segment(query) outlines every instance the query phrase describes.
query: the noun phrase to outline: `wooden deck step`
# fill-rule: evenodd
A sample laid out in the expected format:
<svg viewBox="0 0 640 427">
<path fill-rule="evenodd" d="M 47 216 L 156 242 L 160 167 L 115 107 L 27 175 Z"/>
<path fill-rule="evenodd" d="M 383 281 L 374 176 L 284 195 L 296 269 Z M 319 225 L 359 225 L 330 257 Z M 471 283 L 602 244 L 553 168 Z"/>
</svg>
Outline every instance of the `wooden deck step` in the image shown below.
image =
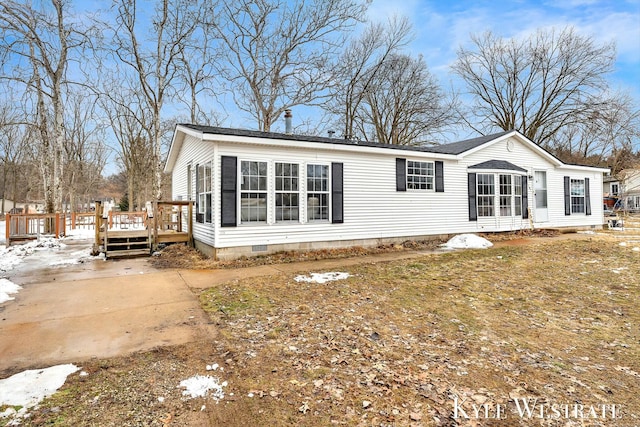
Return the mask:
<svg viewBox="0 0 640 427">
<path fill-rule="evenodd" d="M 106 256 L 109 259 L 131 257 L 135 257 L 150 256 L 150 249 L 138 249 L 116 250 L 111 250 L 107 251 Z"/>
<path fill-rule="evenodd" d="M 105 234 L 104 243 L 105 254 L 106 258 L 119 258 L 128 257 L 149 256 L 151 252 L 151 246 L 148 232 L 124 232 L 110 233 L 112 232 Z"/>
</svg>

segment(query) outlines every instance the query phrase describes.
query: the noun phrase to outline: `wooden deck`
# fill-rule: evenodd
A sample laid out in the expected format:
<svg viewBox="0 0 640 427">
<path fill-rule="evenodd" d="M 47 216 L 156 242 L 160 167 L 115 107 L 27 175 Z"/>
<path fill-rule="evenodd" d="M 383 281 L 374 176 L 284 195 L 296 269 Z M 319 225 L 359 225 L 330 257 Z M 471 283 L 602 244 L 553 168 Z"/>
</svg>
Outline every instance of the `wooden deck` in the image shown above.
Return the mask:
<svg viewBox="0 0 640 427">
<path fill-rule="evenodd" d="M 184 243 L 188 245 L 193 245 L 192 227 L 192 213 L 193 201 L 170 201 L 168 202 L 154 202 L 148 218 L 145 214 L 144 229 L 139 228 L 140 224 L 132 229 L 121 228 L 111 229 L 112 223 L 110 215 L 103 215 L 102 207 L 98 202 L 96 206 L 96 223 L 102 225 L 96 228 L 94 248 L 94 253 L 103 252 L 107 258 L 134 256 L 148 256 L 162 244 Z M 130 218 L 133 214 L 124 212 L 117 215 Z"/>
</svg>

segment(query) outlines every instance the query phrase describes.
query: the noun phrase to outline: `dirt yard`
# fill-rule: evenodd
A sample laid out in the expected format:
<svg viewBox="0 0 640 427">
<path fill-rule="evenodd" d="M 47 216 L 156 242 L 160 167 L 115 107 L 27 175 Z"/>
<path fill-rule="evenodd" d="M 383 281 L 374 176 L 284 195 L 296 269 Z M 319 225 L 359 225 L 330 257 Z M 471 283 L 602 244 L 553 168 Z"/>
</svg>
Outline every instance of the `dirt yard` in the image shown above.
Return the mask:
<svg viewBox="0 0 640 427">
<path fill-rule="evenodd" d="M 217 339 L 80 364 L 87 375 L 72 374 L 59 392 L 32 411 L 25 425 L 86 426 L 329 426 L 448 426 L 461 425 L 640 426 L 640 252 L 637 247 L 609 236 L 584 235 L 574 239 L 534 240 L 525 245 L 501 245 L 497 248 L 427 255 L 387 263 L 362 264 L 345 268 L 348 278 L 324 283 L 298 282 L 295 274 L 233 281 L 201 292 L 200 302 L 220 331 Z M 225 381 L 224 398 L 185 398 L 180 381 L 197 374 Z M 216 363 L 222 368 L 206 370 Z"/>
</svg>

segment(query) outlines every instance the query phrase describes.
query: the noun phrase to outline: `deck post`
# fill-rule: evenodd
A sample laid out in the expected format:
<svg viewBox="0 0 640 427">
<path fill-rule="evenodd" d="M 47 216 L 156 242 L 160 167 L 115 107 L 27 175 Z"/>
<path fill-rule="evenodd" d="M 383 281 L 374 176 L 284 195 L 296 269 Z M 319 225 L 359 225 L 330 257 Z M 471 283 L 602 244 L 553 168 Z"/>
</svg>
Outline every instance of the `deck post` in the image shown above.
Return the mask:
<svg viewBox="0 0 640 427">
<path fill-rule="evenodd" d="M 153 235 L 152 250 L 156 250 L 157 249 L 158 241 L 158 228 L 159 224 L 158 223 L 159 219 L 157 218 L 162 214 L 159 212 L 159 208 L 158 201 L 154 199 L 153 206 L 153 216 L 154 226 Z"/>
<path fill-rule="evenodd" d="M 6 214 L 6 234 L 6 238 L 7 246 L 10 246 L 11 244 L 10 238 L 11 220 L 11 214 Z"/>
<path fill-rule="evenodd" d="M 193 220 L 192 216 L 193 212 L 193 203 L 189 202 L 188 205 L 188 244 L 190 247 L 194 247 L 193 234 Z"/>
<path fill-rule="evenodd" d="M 58 238 L 60 237 L 60 229 L 59 231 L 60 225 L 60 215 L 59 213 L 55 213 L 54 221 L 55 221 L 54 229 L 55 237 Z"/>
<path fill-rule="evenodd" d="M 102 207 L 101 201 L 95 201 L 95 210 L 94 227 L 95 235 L 94 233 L 95 238 L 93 252 L 96 256 L 98 254 L 99 250 L 101 221 L 102 217 L 101 207 Z"/>
<path fill-rule="evenodd" d="M 76 227 L 76 217 L 75 212 L 71 212 L 71 229 L 75 229 Z"/>
</svg>

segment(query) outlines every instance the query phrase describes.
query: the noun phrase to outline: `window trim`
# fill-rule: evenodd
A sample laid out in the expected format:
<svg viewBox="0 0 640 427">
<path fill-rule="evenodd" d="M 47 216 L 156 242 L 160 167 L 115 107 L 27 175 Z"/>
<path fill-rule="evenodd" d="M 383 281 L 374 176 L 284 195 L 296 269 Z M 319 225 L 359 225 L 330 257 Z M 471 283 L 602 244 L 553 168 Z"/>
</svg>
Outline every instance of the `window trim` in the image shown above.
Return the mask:
<svg viewBox="0 0 640 427">
<path fill-rule="evenodd" d="M 586 214 L 587 210 L 586 205 L 586 180 L 583 178 L 570 178 L 570 196 L 571 214 Z M 574 194 L 574 184 L 581 184 L 582 194 Z M 581 207 L 581 211 L 577 209 Z M 580 199 L 583 202 L 579 203 Z"/>
<path fill-rule="evenodd" d="M 331 223 L 331 188 L 332 183 L 331 164 L 322 162 L 309 163 L 305 163 L 304 190 L 304 202 L 306 211 L 305 222 L 308 223 Z M 326 178 L 318 177 L 313 177 L 312 179 L 326 180 L 326 190 L 310 190 L 308 185 L 309 181 L 309 176 L 308 171 L 310 166 L 319 166 L 326 169 Z M 326 218 L 316 218 L 310 219 L 309 214 L 309 197 L 314 194 L 318 194 L 326 197 L 326 206 L 318 205 L 321 212 L 324 207 L 326 210 Z"/>
<path fill-rule="evenodd" d="M 283 161 L 274 161 L 273 177 L 274 211 L 274 219 L 275 223 L 297 223 L 301 222 L 301 212 L 302 208 L 301 203 L 301 165 L 299 162 Z M 282 194 L 296 195 L 297 197 L 297 218 L 289 219 L 278 219 L 278 195 L 284 195 Z M 278 190 L 278 177 L 293 179 L 296 179 L 297 189 L 295 190 Z M 297 166 L 297 173 L 295 177 L 286 175 L 278 176 L 277 171 L 279 163 L 281 165 Z M 293 205 L 289 206 L 290 210 L 293 206 Z M 269 171 L 267 169 L 267 177 Z"/>
<path fill-rule="evenodd" d="M 212 160 L 196 165 L 196 171 L 195 196 L 197 208 L 196 211 L 196 223 L 211 224 L 213 220 L 213 164 Z M 200 182 L 202 179 L 202 187 Z M 207 181 L 207 175 L 209 179 Z"/>
<path fill-rule="evenodd" d="M 406 172 L 405 170 L 406 188 L 408 192 L 409 190 L 416 191 L 424 191 L 435 192 L 435 183 L 436 179 L 435 166 L 435 161 L 426 161 L 406 159 Z M 421 178 L 425 177 L 424 188 L 421 188 L 423 183 L 421 182 L 412 182 L 411 178 Z M 423 170 L 423 165 L 427 165 L 424 169 L 426 173 L 410 173 L 411 168 L 415 172 L 416 170 L 421 171 Z M 416 164 L 421 165 L 416 168 Z"/>
<path fill-rule="evenodd" d="M 524 182 L 523 177 L 528 177 L 523 173 L 518 173 L 514 171 L 504 170 L 484 170 L 486 171 L 470 172 L 468 174 L 469 187 L 473 184 L 473 188 L 468 187 L 474 191 L 469 193 L 469 199 L 470 221 L 476 221 L 480 218 L 519 218 L 526 219 L 525 215 L 526 209 L 524 203 L 528 200 L 527 193 L 528 189 L 523 186 Z M 493 176 L 493 183 L 484 185 L 491 185 L 492 189 L 492 194 L 484 194 L 487 189 L 482 190 L 479 183 L 482 176 Z M 502 176 L 509 176 L 510 183 L 508 193 L 502 182 Z M 509 197 L 509 204 L 508 208 L 503 202 L 505 197 Z M 505 209 L 508 209 L 509 214 L 505 214 Z M 487 201 L 491 198 L 491 203 Z"/>
<path fill-rule="evenodd" d="M 496 196 L 495 173 L 476 173 L 476 194 L 477 200 L 476 204 L 477 210 L 477 217 L 496 217 Z M 484 188 L 481 193 L 480 178 L 482 177 L 491 177 L 490 182 L 481 184 Z M 486 190 L 490 190 L 490 192 L 486 193 L 484 191 Z M 483 203 L 488 201 L 491 203 Z"/>
<path fill-rule="evenodd" d="M 239 225 L 263 225 L 269 223 L 269 195 L 270 191 L 269 180 L 269 169 L 270 161 L 250 159 L 244 158 L 246 159 L 239 159 L 239 165 L 237 173 L 238 179 L 238 185 L 237 204 L 239 212 Z M 260 163 L 264 163 L 266 167 L 266 171 L 264 176 L 265 180 L 265 189 L 255 190 L 251 189 L 247 190 L 243 190 L 243 163 L 258 163 L 258 168 Z M 263 220 L 243 220 L 242 203 L 244 193 L 245 194 L 264 194 L 264 199 L 265 211 Z M 255 176 L 258 178 L 258 186 L 260 186 L 260 178 L 263 177 L 258 169 L 258 175 Z M 250 174 L 247 176 L 251 177 L 253 175 Z M 258 217 L 260 216 L 258 212 Z"/>
</svg>

